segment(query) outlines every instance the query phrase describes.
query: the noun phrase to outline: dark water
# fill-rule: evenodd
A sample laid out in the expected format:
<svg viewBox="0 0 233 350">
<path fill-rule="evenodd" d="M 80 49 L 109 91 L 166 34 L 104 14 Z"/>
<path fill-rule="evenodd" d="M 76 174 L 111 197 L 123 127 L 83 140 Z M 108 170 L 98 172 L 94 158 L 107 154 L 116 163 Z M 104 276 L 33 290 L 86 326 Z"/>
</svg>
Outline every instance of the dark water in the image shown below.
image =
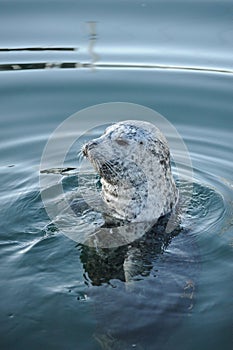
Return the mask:
<svg viewBox="0 0 233 350">
<path fill-rule="evenodd" d="M 232 275 L 233 191 L 232 137 L 233 125 L 233 67 L 232 63 L 233 5 L 231 1 L 103 1 L 96 3 L 88 1 L 0 1 L 0 133 L 0 185 L 1 191 L 0 234 L 1 254 L 0 349 L 117 349 L 232 349 L 233 316 L 232 299 L 233 281 Z M 189 209 L 183 217 L 181 232 L 171 239 L 170 243 L 155 239 L 152 243 L 153 250 L 144 246 L 134 253 L 138 276 L 132 283 L 126 284 L 122 266 L 127 253 L 124 247 L 106 252 L 80 246 L 56 229 L 47 214 L 40 196 L 39 175 L 41 156 L 47 141 L 56 127 L 68 117 L 81 109 L 97 104 L 118 101 L 140 104 L 158 111 L 176 127 L 188 147 L 194 170 L 194 187 Z M 63 176 L 63 185 L 72 190 L 77 186 L 76 177 Z M 77 159 L 72 157 L 66 161 L 69 166 L 77 167 Z M 88 122 L 101 125 L 104 121 L 99 117 Z M 86 131 L 80 122 L 79 136 Z"/>
</svg>

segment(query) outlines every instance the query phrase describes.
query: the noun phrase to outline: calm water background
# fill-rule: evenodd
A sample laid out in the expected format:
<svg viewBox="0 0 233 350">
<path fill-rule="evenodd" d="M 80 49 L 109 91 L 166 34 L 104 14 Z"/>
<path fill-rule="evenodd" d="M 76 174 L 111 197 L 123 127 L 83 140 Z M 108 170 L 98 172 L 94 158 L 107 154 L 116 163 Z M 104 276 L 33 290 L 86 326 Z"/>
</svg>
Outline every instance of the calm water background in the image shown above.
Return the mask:
<svg viewBox="0 0 233 350">
<path fill-rule="evenodd" d="M 111 297 L 117 300 L 117 308 L 121 310 L 121 283 L 116 281 L 118 294 L 105 296 L 105 286 L 87 286 L 79 250 L 73 242 L 59 232 L 47 231 L 50 220 L 45 213 L 39 191 L 39 171 L 40 159 L 47 140 L 55 128 L 70 115 L 81 109 L 95 104 L 117 101 L 137 103 L 154 109 L 166 117 L 177 129 L 188 146 L 193 164 L 195 182 L 201 186 L 196 192 L 195 204 L 186 220 L 191 224 L 192 244 L 197 250 L 192 276 L 195 280 L 195 302 L 191 311 L 179 312 L 178 322 L 168 326 L 166 336 L 160 338 L 157 333 L 163 333 L 155 322 L 150 341 L 138 340 L 136 328 L 128 344 L 126 335 L 124 344 L 119 340 L 105 348 L 186 349 L 232 349 L 233 308 L 232 302 L 233 278 L 232 274 L 233 192 L 232 166 L 233 96 L 233 5 L 232 1 L 83 1 L 0 1 L 0 152 L 0 184 L 1 192 L 0 233 L 1 254 L 0 273 L 1 277 L 0 324 L 0 345 L 1 349 L 77 349 L 101 349 L 100 343 L 93 337 L 104 317 L 99 321 L 94 310 L 101 306 L 101 294 L 104 308 Z M 15 50 L 32 47 L 43 48 L 60 47 L 77 49 L 69 51 L 45 51 Z M 107 321 L 113 324 L 116 311 L 113 306 Z M 145 334 L 151 326 L 142 318 Z M 146 303 L 153 304 L 153 288 Z M 166 326 L 166 313 L 162 316 Z M 131 313 L 137 315 L 132 305 Z"/>
</svg>

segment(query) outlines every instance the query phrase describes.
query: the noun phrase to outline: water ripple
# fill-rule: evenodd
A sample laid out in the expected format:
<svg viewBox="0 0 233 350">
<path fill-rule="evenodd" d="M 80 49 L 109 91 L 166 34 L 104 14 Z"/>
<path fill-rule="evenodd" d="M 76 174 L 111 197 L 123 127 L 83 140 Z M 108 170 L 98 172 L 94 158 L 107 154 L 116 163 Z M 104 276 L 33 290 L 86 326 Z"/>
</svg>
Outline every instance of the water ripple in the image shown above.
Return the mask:
<svg viewBox="0 0 233 350">
<path fill-rule="evenodd" d="M 80 62 L 33 62 L 29 63 L 10 63 L 0 64 L 0 71 L 31 70 L 56 69 L 94 69 L 92 68 L 101 69 L 108 69 L 115 70 L 113 69 L 140 70 L 160 70 L 183 71 L 199 72 L 212 73 L 229 74 L 233 74 L 233 70 L 231 69 L 220 68 L 208 67 L 173 65 L 150 64 L 138 63 L 133 64 L 127 63 L 102 63 Z"/>
</svg>

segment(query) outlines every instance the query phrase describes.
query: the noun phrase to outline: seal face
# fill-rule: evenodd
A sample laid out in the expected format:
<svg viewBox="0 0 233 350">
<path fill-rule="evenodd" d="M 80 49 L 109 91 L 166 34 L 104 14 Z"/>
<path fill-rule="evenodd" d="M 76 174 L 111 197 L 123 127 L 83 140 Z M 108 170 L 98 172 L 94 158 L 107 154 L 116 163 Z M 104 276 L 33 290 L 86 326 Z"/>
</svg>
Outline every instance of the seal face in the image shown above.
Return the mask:
<svg viewBox="0 0 233 350">
<path fill-rule="evenodd" d="M 132 222 L 141 222 L 154 221 L 171 211 L 177 202 L 178 192 L 171 171 L 169 147 L 165 137 L 155 125 L 142 121 L 128 120 L 114 124 L 107 128 L 102 136 L 85 144 L 82 149 L 83 155 L 88 158 L 101 178 L 102 188 L 102 196 L 104 201 L 110 210 L 113 217 Z"/>
</svg>

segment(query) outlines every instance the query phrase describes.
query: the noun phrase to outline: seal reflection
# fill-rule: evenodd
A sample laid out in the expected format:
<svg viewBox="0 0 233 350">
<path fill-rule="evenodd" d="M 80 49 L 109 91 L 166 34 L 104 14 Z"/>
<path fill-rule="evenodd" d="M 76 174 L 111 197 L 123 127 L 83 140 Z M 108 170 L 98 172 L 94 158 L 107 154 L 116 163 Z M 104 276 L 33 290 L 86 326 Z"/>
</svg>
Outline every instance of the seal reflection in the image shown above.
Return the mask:
<svg viewBox="0 0 233 350">
<path fill-rule="evenodd" d="M 87 280 L 94 286 L 99 286 L 106 283 L 110 285 L 112 280 L 119 280 L 123 282 L 130 282 L 134 280 L 137 280 L 149 275 L 157 256 L 159 256 L 167 248 L 173 237 L 178 235 L 181 232 L 182 228 L 178 227 L 171 233 L 167 233 L 165 230 L 170 214 L 160 218 L 152 228 L 141 237 L 130 244 L 118 247 L 110 248 L 103 248 L 79 244 L 78 247 L 81 252 L 80 258 L 87 276 Z"/>
</svg>

